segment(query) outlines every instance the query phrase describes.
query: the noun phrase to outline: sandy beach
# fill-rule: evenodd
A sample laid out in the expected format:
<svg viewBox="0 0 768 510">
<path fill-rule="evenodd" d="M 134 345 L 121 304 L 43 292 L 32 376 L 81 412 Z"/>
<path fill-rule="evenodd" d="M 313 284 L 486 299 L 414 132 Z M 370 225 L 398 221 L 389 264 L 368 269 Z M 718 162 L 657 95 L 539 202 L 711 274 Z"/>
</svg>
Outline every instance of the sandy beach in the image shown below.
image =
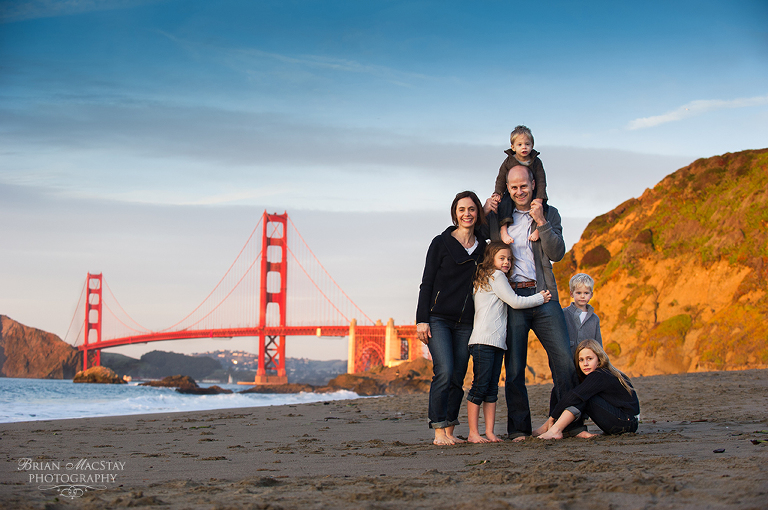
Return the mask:
<svg viewBox="0 0 768 510">
<path fill-rule="evenodd" d="M 530 439 L 525 442 L 434 447 L 426 423 L 427 395 L 368 398 L 358 400 L 217 411 L 0 424 L 3 466 L 0 472 L 0 507 L 5 508 L 118 508 L 122 507 L 287 509 L 292 508 L 511 508 L 664 509 L 668 508 L 761 509 L 768 507 L 768 391 L 768 389 L 768 369 L 634 378 L 642 409 L 638 434 L 552 441 Z M 550 385 L 529 386 L 535 425 L 544 420 Z M 500 398 L 498 432 L 503 432 L 507 410 Z M 457 434 L 467 435 L 465 411 Z M 91 485 L 82 495 L 68 485 Z"/>
</svg>

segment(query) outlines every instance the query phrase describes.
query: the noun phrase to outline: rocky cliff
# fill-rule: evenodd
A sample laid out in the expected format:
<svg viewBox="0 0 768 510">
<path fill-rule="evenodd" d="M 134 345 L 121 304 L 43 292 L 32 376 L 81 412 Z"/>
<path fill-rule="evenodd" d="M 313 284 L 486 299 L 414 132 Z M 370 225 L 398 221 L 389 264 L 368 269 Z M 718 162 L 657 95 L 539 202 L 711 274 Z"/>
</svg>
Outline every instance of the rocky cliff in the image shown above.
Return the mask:
<svg viewBox="0 0 768 510">
<path fill-rule="evenodd" d="M 591 303 L 600 317 L 605 347 L 615 365 L 630 375 L 648 375 L 696 371 L 768 367 L 768 301 L 767 292 L 768 259 L 768 149 L 741 152 L 698 160 L 668 176 L 640 197 L 628 200 L 610 212 L 594 219 L 565 258 L 554 266 L 563 307 L 569 304 L 568 279 L 577 272 L 589 273 L 596 281 L 595 295 Z M 546 380 L 549 376 L 545 354 L 533 336 L 529 345 L 530 380 Z"/>
<path fill-rule="evenodd" d="M 0 315 L 0 375 L 5 377 L 61 379 L 74 377 L 81 362 L 81 356 L 76 349 L 63 341 L 56 335 L 23 325 L 4 315 Z"/>
</svg>

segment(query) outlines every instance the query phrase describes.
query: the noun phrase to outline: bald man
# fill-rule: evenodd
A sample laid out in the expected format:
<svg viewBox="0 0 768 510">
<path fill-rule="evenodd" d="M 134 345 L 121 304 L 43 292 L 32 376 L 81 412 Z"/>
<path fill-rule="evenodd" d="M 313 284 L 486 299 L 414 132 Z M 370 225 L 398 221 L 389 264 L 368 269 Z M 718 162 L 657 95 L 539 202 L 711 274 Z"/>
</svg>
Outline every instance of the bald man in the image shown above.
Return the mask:
<svg viewBox="0 0 768 510">
<path fill-rule="evenodd" d="M 494 225 L 506 225 L 507 232 L 513 240 L 510 246 L 514 257 L 514 266 L 510 271 L 512 287 L 519 296 L 529 296 L 547 289 L 553 294 L 551 301 L 537 307 L 519 310 L 508 307 L 507 349 L 505 358 L 506 372 L 505 396 L 508 408 L 508 438 L 519 442 L 532 433 L 530 409 L 525 381 L 528 335 L 532 329 L 547 353 L 554 384 L 550 406 L 550 411 L 564 395 L 578 383 L 577 376 L 571 354 L 566 323 L 559 301 L 552 263 L 562 259 L 566 251 L 562 231 L 561 218 L 556 208 L 549 206 L 543 206 L 539 200 L 534 201 L 535 182 L 531 171 L 526 166 L 518 165 L 510 169 L 507 176 L 507 186 L 514 209 L 510 211 L 495 211 L 496 205 L 490 198 L 486 205 L 491 225 L 490 236 L 498 236 L 499 230 Z M 581 420 L 574 423 L 565 431 L 564 436 L 576 435 L 586 429 Z M 529 238 L 535 229 L 540 237 L 533 242 Z"/>
</svg>

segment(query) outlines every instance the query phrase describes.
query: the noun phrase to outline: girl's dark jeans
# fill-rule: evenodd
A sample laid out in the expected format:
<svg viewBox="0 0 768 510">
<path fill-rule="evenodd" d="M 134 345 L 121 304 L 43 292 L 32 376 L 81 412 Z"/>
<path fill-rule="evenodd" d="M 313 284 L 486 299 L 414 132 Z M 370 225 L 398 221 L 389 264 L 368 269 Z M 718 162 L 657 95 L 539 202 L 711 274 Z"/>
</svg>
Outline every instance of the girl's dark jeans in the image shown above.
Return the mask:
<svg viewBox="0 0 768 510">
<path fill-rule="evenodd" d="M 638 422 L 637 417 L 626 413 L 599 396 L 595 395 L 586 402 L 578 406 L 569 407 L 568 410 L 578 417 L 582 411 L 589 416 L 598 427 L 606 434 L 620 434 L 630 432 L 636 432 L 638 428 Z"/>
<path fill-rule="evenodd" d="M 472 386 L 467 397 L 468 401 L 481 406 L 483 402 L 496 402 L 498 399 L 498 384 L 505 352 L 504 350 L 490 345 L 474 344 L 468 347 L 473 359 L 473 379 Z"/>
</svg>

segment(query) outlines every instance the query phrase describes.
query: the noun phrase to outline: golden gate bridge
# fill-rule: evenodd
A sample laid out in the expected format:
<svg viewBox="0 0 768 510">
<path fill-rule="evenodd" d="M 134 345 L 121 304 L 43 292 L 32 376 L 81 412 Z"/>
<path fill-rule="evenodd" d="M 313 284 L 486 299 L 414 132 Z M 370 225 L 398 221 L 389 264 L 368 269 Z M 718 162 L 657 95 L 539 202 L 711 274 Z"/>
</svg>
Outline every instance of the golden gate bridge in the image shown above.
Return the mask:
<svg viewBox="0 0 768 510">
<path fill-rule="evenodd" d="M 391 365 L 423 355 L 422 346 L 416 336 L 415 325 L 396 326 L 391 318 L 386 326 L 365 314 L 340 287 L 315 256 L 287 214 L 269 214 L 265 211 L 228 270 L 206 297 L 187 315 L 166 328 L 154 330 L 144 327 L 127 313 L 115 297 L 102 274 L 88 274 L 65 339 L 83 353 L 83 369 L 101 364 L 100 353 L 105 348 L 152 342 L 184 339 L 254 337 L 258 339 L 258 367 L 254 384 L 275 384 L 287 382 L 285 367 L 286 336 L 349 337 L 348 372 L 360 372 L 378 365 Z"/>
</svg>

